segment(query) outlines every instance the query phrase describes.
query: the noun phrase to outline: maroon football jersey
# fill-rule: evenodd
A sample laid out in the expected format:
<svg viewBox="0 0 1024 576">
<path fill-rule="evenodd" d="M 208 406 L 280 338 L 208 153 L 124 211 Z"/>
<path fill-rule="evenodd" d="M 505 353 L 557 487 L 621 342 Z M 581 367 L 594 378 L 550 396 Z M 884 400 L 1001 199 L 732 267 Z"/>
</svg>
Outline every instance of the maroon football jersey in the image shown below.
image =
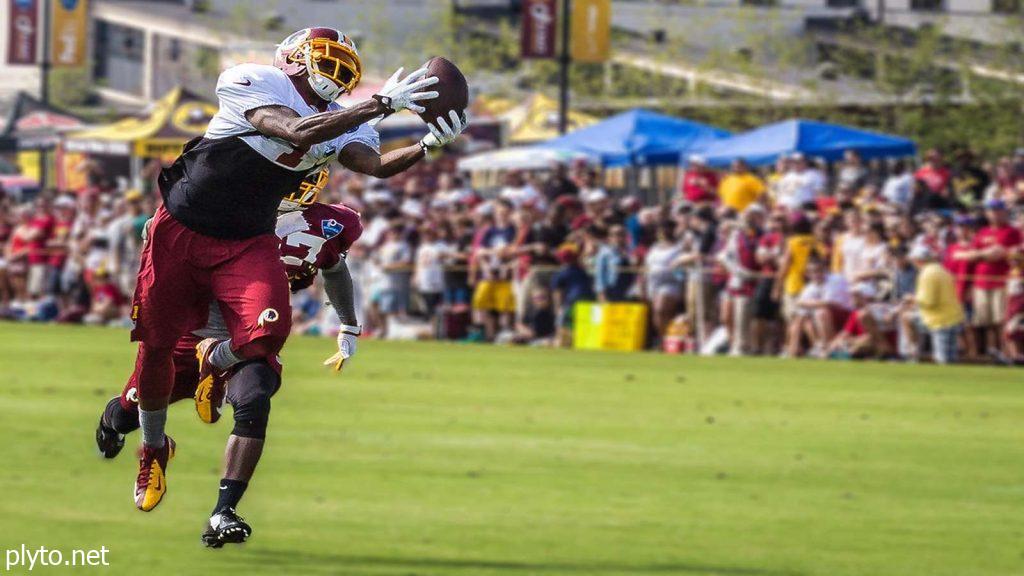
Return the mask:
<svg viewBox="0 0 1024 576">
<path fill-rule="evenodd" d="M 330 205 L 317 203 L 302 211 L 291 212 L 278 217 L 276 231 L 281 240 L 281 255 L 290 279 L 294 280 L 311 279 L 320 270 L 328 269 L 334 266 L 360 236 L 363 230 L 359 214 L 355 211 L 341 204 Z"/>
</svg>

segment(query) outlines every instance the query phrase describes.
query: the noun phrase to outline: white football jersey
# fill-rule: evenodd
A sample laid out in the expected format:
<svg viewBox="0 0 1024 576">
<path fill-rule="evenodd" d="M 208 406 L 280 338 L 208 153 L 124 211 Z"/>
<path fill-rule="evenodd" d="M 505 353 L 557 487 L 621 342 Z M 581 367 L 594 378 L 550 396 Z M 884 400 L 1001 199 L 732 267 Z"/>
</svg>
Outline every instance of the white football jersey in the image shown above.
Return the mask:
<svg viewBox="0 0 1024 576">
<path fill-rule="evenodd" d="M 294 171 L 308 172 L 329 163 L 346 145 L 357 142 L 379 151 L 379 136 L 375 129 L 366 123 L 332 140 L 317 144 L 305 150 L 297 149 L 286 141 L 254 133 L 256 128 L 246 119 L 246 113 L 256 108 L 273 105 L 288 107 L 303 117 L 321 112 L 305 102 L 286 74 L 274 66 L 251 64 L 240 64 L 225 71 L 219 76 L 216 91 L 219 101 L 219 110 L 209 124 L 205 137 L 209 139 L 218 139 L 237 136 L 264 157 L 278 165 Z M 328 104 L 328 111 L 342 110 L 342 106 L 335 102 Z"/>
</svg>

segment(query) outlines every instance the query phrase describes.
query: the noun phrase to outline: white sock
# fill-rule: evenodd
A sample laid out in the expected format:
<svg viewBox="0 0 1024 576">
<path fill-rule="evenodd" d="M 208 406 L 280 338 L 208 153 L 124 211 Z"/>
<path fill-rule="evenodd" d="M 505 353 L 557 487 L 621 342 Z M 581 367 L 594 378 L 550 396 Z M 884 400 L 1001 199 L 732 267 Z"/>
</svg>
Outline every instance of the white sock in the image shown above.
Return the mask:
<svg viewBox="0 0 1024 576">
<path fill-rule="evenodd" d="M 139 421 L 143 436 L 143 443 L 153 448 L 161 448 L 165 442 L 165 427 L 167 416 L 167 408 L 159 410 L 151 411 L 139 409 Z"/>
</svg>

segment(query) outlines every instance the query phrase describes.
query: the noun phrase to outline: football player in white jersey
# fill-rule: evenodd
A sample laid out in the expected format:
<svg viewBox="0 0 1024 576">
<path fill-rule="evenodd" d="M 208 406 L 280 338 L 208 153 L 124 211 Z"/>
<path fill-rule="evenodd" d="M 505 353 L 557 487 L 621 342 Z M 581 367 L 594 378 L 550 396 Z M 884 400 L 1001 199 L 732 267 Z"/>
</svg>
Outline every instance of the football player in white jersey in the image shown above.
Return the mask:
<svg viewBox="0 0 1024 576">
<path fill-rule="evenodd" d="M 200 351 L 204 375 L 226 380 L 248 401 L 233 406 L 235 425 L 226 450 L 217 525 L 217 542 L 242 542 L 247 536 L 230 517 L 262 453 L 271 398 L 281 380 L 273 365 L 290 329 L 289 288 L 279 260 L 279 242 L 274 230 L 279 200 L 297 188 L 307 174 L 336 159 L 350 170 L 383 178 L 399 173 L 424 158 L 427 149 L 451 143 L 465 128 L 464 118 L 454 111 L 417 144 L 381 154 L 370 121 L 404 109 L 421 112 L 419 103 L 439 96 L 428 88 L 438 81 L 422 68 L 404 77 L 400 68 L 374 97 L 345 109 L 333 100 L 356 87 L 362 76 L 361 63 L 353 41 L 333 28 L 310 28 L 291 34 L 277 49 L 273 66 L 245 64 L 224 71 L 216 85 L 220 107 L 204 136 L 189 142 L 175 163 L 160 174 L 159 185 L 164 202 L 153 219 L 143 254 L 133 306 L 133 341 L 139 342 L 135 371 L 142 441 L 134 490 L 136 507 L 147 512 L 159 504 L 167 488 L 166 470 L 176 444 L 163 432 L 174 375 L 172 356 L 177 339 L 204 324 L 210 301 L 218 303 L 231 337 Z"/>
</svg>

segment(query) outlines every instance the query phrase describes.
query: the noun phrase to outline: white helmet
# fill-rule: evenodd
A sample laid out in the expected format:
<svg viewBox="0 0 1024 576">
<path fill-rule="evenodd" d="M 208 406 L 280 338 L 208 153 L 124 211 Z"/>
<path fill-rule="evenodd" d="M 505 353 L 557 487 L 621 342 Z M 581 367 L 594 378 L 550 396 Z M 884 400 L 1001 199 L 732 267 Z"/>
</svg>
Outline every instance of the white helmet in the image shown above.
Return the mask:
<svg viewBox="0 0 1024 576">
<path fill-rule="evenodd" d="M 297 76 L 306 73 L 310 86 L 319 97 L 327 101 L 334 101 L 343 91 L 351 93 L 361 79 L 361 62 L 354 42 L 347 36 L 333 28 L 318 27 L 299 30 L 288 37 L 277 47 L 273 64 L 290 76 Z"/>
</svg>

